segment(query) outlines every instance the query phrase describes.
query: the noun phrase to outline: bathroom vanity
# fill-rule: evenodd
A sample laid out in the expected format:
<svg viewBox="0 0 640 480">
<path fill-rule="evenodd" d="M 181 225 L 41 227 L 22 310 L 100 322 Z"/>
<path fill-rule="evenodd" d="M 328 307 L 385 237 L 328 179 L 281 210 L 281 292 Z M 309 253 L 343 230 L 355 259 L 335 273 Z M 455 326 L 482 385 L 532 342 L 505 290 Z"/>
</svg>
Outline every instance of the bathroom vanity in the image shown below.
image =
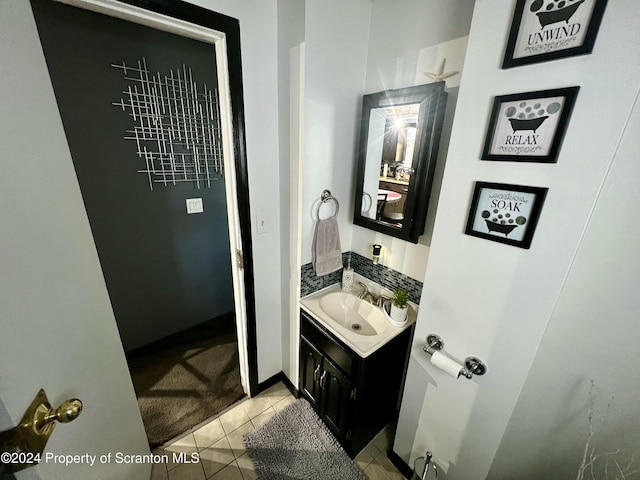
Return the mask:
<svg viewBox="0 0 640 480">
<path fill-rule="evenodd" d="M 380 308 L 359 299 L 354 295 L 341 293 L 338 285 L 301 300 L 299 393 L 309 401 L 323 421 L 336 437 L 348 454 L 354 457 L 367 445 L 384 426 L 397 417 L 415 318 L 415 310 L 404 327 L 400 328 L 377 322 L 378 311 L 384 315 Z M 369 337 L 354 345 L 345 327 L 343 332 L 339 324 L 327 317 L 327 305 L 323 310 L 321 303 L 323 298 L 345 302 L 342 319 L 354 323 L 373 319 L 370 325 L 362 325 L 365 332 L 359 336 Z M 362 315 L 359 319 L 349 312 L 358 312 Z"/>
</svg>

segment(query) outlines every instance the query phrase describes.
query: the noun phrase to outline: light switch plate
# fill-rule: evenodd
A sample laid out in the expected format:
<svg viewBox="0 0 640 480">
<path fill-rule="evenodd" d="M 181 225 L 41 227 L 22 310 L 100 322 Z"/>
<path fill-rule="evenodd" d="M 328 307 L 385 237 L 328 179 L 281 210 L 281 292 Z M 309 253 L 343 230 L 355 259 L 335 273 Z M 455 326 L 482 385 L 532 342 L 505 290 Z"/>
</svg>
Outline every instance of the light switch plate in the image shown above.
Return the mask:
<svg viewBox="0 0 640 480">
<path fill-rule="evenodd" d="M 203 203 L 202 198 L 189 198 L 191 199 L 186 199 L 186 204 L 187 214 L 202 213 L 203 213 Z"/>
</svg>

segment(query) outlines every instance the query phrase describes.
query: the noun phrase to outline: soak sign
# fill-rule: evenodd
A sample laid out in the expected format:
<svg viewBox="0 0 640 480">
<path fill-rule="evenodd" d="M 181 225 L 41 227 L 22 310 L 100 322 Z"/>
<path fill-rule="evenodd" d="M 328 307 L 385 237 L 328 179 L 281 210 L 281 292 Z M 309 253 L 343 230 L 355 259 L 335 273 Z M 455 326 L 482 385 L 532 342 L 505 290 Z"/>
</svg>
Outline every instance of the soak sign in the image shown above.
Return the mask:
<svg viewBox="0 0 640 480">
<path fill-rule="evenodd" d="M 488 233 L 493 235 L 516 240 L 522 240 L 524 236 L 535 198 L 535 194 L 488 188 L 484 188 L 481 193 L 479 198 L 473 225 L 475 231 Z"/>
</svg>

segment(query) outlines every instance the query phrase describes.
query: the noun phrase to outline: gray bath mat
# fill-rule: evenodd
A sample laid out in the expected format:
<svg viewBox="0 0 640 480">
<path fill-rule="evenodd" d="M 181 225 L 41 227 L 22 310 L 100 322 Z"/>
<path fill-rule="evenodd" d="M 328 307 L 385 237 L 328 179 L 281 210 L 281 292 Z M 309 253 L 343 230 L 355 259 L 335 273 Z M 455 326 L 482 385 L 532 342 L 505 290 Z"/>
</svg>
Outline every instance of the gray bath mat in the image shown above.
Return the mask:
<svg viewBox="0 0 640 480">
<path fill-rule="evenodd" d="M 365 475 L 348 456 L 328 429 L 323 423 L 306 400 L 299 399 L 271 418 L 267 423 L 244 435 L 243 440 L 249 456 L 253 462 L 259 480 L 324 480 L 329 479 L 352 480 L 366 480 Z"/>
</svg>

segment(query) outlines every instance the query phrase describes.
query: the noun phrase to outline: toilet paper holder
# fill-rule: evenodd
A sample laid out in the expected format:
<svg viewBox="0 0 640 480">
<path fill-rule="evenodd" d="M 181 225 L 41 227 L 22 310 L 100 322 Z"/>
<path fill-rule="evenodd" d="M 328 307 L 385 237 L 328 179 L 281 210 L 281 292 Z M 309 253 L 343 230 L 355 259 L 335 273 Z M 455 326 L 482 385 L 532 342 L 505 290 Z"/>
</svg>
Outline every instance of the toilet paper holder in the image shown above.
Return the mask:
<svg viewBox="0 0 640 480">
<path fill-rule="evenodd" d="M 464 365 L 459 374 L 468 379 L 472 378 L 474 374 L 480 376 L 484 375 L 487 370 L 486 364 L 476 357 L 474 356 L 469 356 L 465 360 Z M 431 356 L 436 351 L 440 351 L 444 349 L 444 342 L 441 337 L 435 334 L 431 334 L 427 336 L 427 345 L 423 346 L 423 351 Z"/>
</svg>

